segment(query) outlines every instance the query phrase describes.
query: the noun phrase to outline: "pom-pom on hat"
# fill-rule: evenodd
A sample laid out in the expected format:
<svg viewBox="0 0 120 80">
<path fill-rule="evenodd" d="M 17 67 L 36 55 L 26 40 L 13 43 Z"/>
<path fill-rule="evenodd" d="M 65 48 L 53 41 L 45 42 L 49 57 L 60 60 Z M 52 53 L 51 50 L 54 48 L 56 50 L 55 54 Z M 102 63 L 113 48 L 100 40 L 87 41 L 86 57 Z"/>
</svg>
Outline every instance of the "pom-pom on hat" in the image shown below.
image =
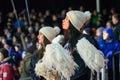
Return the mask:
<svg viewBox="0 0 120 80">
<path fill-rule="evenodd" d="M 83 12 L 75 10 L 72 10 L 66 13 L 66 14 L 68 17 L 73 26 L 79 31 L 80 31 L 80 28 L 83 27 L 83 26 L 86 22 L 87 21 L 91 18 L 91 13 L 89 11 Z"/>
<path fill-rule="evenodd" d="M 47 26 L 42 28 L 38 31 L 41 32 L 51 43 L 54 37 L 55 38 L 57 34 L 61 33 L 60 32 L 60 28 L 59 27 L 55 27 L 53 28 L 49 26 Z"/>
</svg>

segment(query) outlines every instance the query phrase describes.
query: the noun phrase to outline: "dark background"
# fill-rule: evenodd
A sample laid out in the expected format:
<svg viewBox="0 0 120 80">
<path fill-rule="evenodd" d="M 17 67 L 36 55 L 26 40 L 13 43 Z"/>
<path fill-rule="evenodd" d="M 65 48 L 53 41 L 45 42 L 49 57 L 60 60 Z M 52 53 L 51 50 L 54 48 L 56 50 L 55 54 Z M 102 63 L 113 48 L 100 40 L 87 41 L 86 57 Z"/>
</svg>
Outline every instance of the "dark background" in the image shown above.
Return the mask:
<svg viewBox="0 0 120 80">
<path fill-rule="evenodd" d="M 78 9 L 82 4 L 86 9 L 87 10 L 92 10 L 96 8 L 96 0 L 28 0 L 29 9 L 31 10 L 33 8 L 38 11 L 43 11 L 47 9 L 49 9 L 53 11 L 54 12 L 58 12 L 62 10 L 60 9 L 65 9 L 70 6 L 71 6 L 75 9 Z M 120 0 L 100 0 L 100 2 L 101 10 L 105 8 L 109 9 L 113 7 L 118 8 L 116 9 L 120 10 L 120 5 L 119 7 L 120 3 Z M 12 11 L 13 8 L 12 7 L 11 0 L 0 0 L 0 11 L 3 13 L 7 13 L 8 11 Z M 25 4 L 25 0 L 14 0 L 15 5 L 17 12 L 18 12 L 26 8 Z"/>
</svg>

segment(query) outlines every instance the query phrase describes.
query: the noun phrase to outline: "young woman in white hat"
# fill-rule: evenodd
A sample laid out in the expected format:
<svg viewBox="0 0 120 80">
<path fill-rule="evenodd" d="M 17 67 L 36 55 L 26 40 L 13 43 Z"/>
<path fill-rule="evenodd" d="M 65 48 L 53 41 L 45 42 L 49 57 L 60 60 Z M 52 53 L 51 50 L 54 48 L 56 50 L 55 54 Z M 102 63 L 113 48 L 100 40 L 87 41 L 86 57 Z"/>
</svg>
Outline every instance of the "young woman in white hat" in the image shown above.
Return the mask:
<svg viewBox="0 0 120 80">
<path fill-rule="evenodd" d="M 39 32 L 38 39 L 38 43 L 41 44 L 41 48 L 39 52 L 39 54 L 36 61 L 37 63 L 35 67 L 35 71 L 38 76 L 42 76 L 47 80 L 61 80 L 63 79 L 70 80 L 70 78 L 74 73 L 74 71 L 77 66 L 77 65 L 72 58 L 72 57 L 69 53 L 69 52 L 64 49 L 60 44 L 53 41 L 54 37 L 55 39 L 58 34 L 59 34 L 60 30 L 58 27 L 53 27 L 55 28 L 49 27 L 44 27 L 40 29 Z M 41 53 L 42 55 L 42 56 L 40 55 Z"/>
<path fill-rule="evenodd" d="M 68 31 L 69 32 L 68 36 L 69 35 L 68 41 L 64 47 L 66 49 L 70 52 L 71 52 L 72 57 L 73 55 L 74 60 L 78 65 L 79 66 L 78 69 L 75 70 L 75 74 L 72 76 L 70 80 L 89 80 L 90 78 L 90 71 L 91 73 L 90 68 L 94 73 L 94 71 L 98 71 L 102 67 L 104 66 L 104 60 L 102 55 L 101 54 L 97 54 L 97 55 L 94 53 L 98 53 L 99 52 L 94 46 L 98 47 L 97 46 L 97 42 L 92 38 L 88 35 L 82 34 L 80 30 L 83 26 L 84 28 L 84 24 L 90 19 L 91 15 L 89 11 L 85 12 L 83 12 L 75 10 L 72 10 L 68 12 L 67 11 L 65 19 L 62 22 L 63 29 Z M 94 56 L 98 56 L 96 57 L 98 58 L 99 55 L 101 62 L 99 66 L 99 64 L 97 64 L 97 60 L 99 63 L 99 60 L 94 58 Z"/>
</svg>

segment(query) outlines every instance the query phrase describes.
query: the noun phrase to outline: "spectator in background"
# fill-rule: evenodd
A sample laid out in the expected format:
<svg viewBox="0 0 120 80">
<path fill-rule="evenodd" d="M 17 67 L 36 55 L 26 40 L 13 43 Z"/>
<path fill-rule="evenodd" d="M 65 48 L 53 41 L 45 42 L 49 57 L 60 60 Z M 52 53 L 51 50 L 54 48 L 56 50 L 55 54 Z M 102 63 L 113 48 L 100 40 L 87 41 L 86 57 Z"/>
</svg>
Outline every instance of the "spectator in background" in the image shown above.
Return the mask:
<svg viewBox="0 0 120 80">
<path fill-rule="evenodd" d="M 0 79 L 3 80 L 17 80 L 19 76 L 18 70 L 17 69 L 14 63 L 14 62 L 10 56 L 9 58 L 8 52 L 5 48 L 1 48 L 0 51 Z"/>
<path fill-rule="evenodd" d="M 110 28 L 114 29 L 114 26 L 112 21 L 110 20 L 109 19 L 106 23 L 106 27 L 109 28 Z"/>
<path fill-rule="evenodd" d="M 26 35 L 24 39 L 26 47 L 29 48 L 32 44 L 29 37 L 27 36 Z"/>
<path fill-rule="evenodd" d="M 45 13 L 44 17 L 45 21 L 45 25 L 48 26 L 52 24 L 52 18 L 50 10 L 46 10 Z"/>
<path fill-rule="evenodd" d="M 40 23 L 39 22 L 35 22 L 35 27 L 34 25 L 35 31 L 36 32 L 38 32 L 41 27 L 40 28 Z"/>
<path fill-rule="evenodd" d="M 14 28 L 13 26 L 14 30 L 17 30 L 17 27 L 21 27 L 22 31 L 24 28 L 24 23 L 23 16 L 19 16 L 19 19 L 13 23 Z"/>
<path fill-rule="evenodd" d="M 119 41 L 120 43 L 120 14 L 116 14 L 112 15 L 112 21 L 115 26 L 114 29 L 114 33 L 115 39 Z"/>
<path fill-rule="evenodd" d="M 112 19 L 112 16 L 116 14 L 117 14 L 117 12 L 116 7 L 115 9 L 114 7 L 110 9 L 110 12 L 109 19 Z"/>
<path fill-rule="evenodd" d="M 52 24 L 50 24 L 54 27 L 55 26 L 59 26 L 59 24 L 58 20 L 57 15 L 53 14 L 55 15 L 52 15 Z"/>
<path fill-rule="evenodd" d="M 11 41 L 12 41 L 12 36 L 11 32 L 8 31 L 6 35 L 6 40 Z M 12 44 L 12 43 L 11 42 L 11 44 Z"/>
<path fill-rule="evenodd" d="M 120 51 L 120 43 L 117 42 L 117 39 L 116 41 L 114 37 L 113 30 L 110 28 L 105 28 L 103 31 L 103 39 L 102 39 L 98 42 L 99 48 L 104 54 L 105 56 L 108 60 L 108 77 L 109 79 L 107 80 L 112 80 L 113 79 L 112 76 L 112 56 L 115 52 Z"/>
<path fill-rule="evenodd" d="M 15 45 L 21 43 L 21 41 L 20 37 L 14 35 L 12 38 L 13 45 Z"/>
<path fill-rule="evenodd" d="M 18 61 L 19 57 L 15 50 L 15 49 L 12 43 L 12 40 L 5 40 L 4 47 L 7 51 L 8 49 L 8 54 L 14 61 L 17 68 L 19 66 Z"/>
<path fill-rule="evenodd" d="M 27 48 L 25 57 L 22 59 L 22 62 L 20 67 L 21 71 L 20 80 L 33 80 L 32 77 L 31 75 L 30 77 L 30 63 L 34 50 L 36 50 L 36 45 L 34 43 L 33 45 L 28 48 Z"/>
<path fill-rule="evenodd" d="M 102 15 L 103 23 L 105 24 L 109 19 L 109 15 L 107 14 L 109 14 L 107 9 L 106 8 L 102 10 Z"/>
<path fill-rule="evenodd" d="M 79 9 L 80 11 L 84 12 L 85 10 L 84 6 L 80 6 Z"/>
<path fill-rule="evenodd" d="M 7 22 L 6 30 L 7 28 L 8 30 L 8 31 L 12 34 L 14 30 L 12 26 L 12 22 Z"/>
<path fill-rule="evenodd" d="M 101 21 L 102 15 L 95 10 L 94 10 L 92 14 L 92 20 L 91 18 L 93 25 L 97 25 L 97 22 L 100 21 Z"/>
<path fill-rule="evenodd" d="M 25 55 L 25 51 L 21 49 L 23 48 L 22 47 L 21 44 L 17 43 L 19 44 L 15 44 L 14 47 L 17 55 L 19 55 L 19 60 L 22 60 L 23 59 Z M 17 60 L 18 60 L 18 59 L 17 58 Z"/>
<path fill-rule="evenodd" d="M 99 27 L 98 29 L 97 27 L 96 34 L 95 38 L 98 43 L 102 38 L 103 40 L 103 30 L 104 28 L 103 27 Z"/>
<path fill-rule="evenodd" d="M 21 27 L 17 27 L 17 29 L 15 33 L 13 34 L 16 36 L 20 38 L 20 36 L 22 32 Z"/>
<path fill-rule="evenodd" d="M 9 40 L 5 39 L 4 48 L 6 48 L 8 51 L 8 55 L 12 57 L 13 57 L 13 55 L 15 51 L 15 50 L 12 43 L 12 39 L 7 39 Z"/>
</svg>

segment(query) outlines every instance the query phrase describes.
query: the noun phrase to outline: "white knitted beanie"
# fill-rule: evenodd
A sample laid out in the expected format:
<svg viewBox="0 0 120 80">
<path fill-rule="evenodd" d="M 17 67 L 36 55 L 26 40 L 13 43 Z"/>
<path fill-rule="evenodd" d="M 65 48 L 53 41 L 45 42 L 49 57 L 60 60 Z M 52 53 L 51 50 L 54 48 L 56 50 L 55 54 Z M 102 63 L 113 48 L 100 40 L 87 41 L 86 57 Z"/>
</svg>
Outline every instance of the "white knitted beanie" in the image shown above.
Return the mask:
<svg viewBox="0 0 120 80">
<path fill-rule="evenodd" d="M 38 31 L 41 32 L 51 43 L 54 37 L 55 38 L 57 34 L 61 33 L 60 32 L 60 28 L 59 27 L 55 27 L 53 28 L 49 26 L 47 26 L 42 28 Z"/>
<path fill-rule="evenodd" d="M 68 17 L 73 26 L 79 31 L 80 31 L 80 28 L 83 27 L 83 26 L 86 22 L 87 21 L 91 18 L 91 13 L 89 11 L 83 12 L 75 10 L 73 10 L 66 13 L 66 14 Z"/>
</svg>

